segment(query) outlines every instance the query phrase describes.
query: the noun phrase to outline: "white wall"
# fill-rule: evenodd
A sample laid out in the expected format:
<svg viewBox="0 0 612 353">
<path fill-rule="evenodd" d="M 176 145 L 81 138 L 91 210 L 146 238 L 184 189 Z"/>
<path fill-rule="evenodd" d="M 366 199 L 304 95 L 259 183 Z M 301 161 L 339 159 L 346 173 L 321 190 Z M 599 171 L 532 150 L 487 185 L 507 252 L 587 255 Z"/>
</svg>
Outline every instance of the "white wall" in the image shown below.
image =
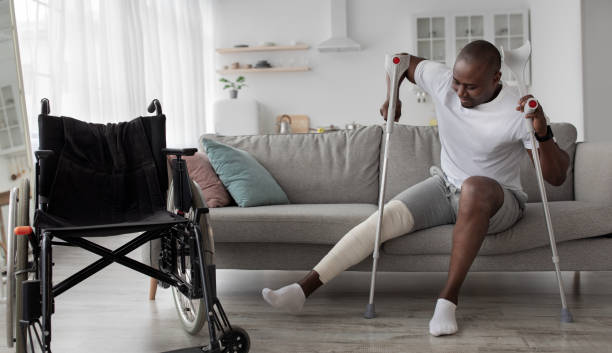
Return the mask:
<svg viewBox="0 0 612 353">
<path fill-rule="evenodd" d="M 609 37 L 612 32 L 612 1 L 606 0 L 582 0 L 583 47 L 584 101 L 585 131 L 585 141 L 612 141 L 612 115 L 610 111 L 610 99 L 608 95 L 612 81 L 612 71 L 610 61 L 612 57 L 612 42 Z"/>
<path fill-rule="evenodd" d="M 253 63 L 261 58 L 268 59 L 272 64 L 285 65 L 292 59 L 298 65 L 307 61 L 313 71 L 296 73 L 247 74 L 248 87 L 240 92 L 241 96 L 257 99 L 261 103 L 265 131 L 273 131 L 273 118 L 283 113 L 310 115 L 311 126 L 342 125 L 354 121 L 364 124 L 380 123 L 378 109 L 385 96 L 383 59 L 386 52 L 414 51 L 412 15 L 425 12 L 446 11 L 468 12 L 482 10 L 527 8 L 531 10 L 531 36 L 533 44 L 532 92 L 538 96 L 552 121 L 567 121 L 575 124 L 582 136 L 582 90 L 580 20 L 580 0 L 470 0 L 466 1 L 436 0 L 425 1 L 409 0 L 348 0 L 348 34 L 363 46 L 361 51 L 340 53 L 319 53 L 315 46 L 330 36 L 329 0 L 308 1 L 304 0 L 215 0 L 215 47 L 229 47 L 241 43 L 253 45 L 265 41 L 272 41 L 282 45 L 296 39 L 312 46 L 308 51 L 215 55 L 215 66 L 219 68 L 234 61 Z M 400 96 L 404 104 L 403 123 L 426 124 L 433 113 L 430 104 L 418 104 L 409 84 L 404 84 Z M 228 95 L 218 84 L 215 96 L 224 98 Z"/>
</svg>

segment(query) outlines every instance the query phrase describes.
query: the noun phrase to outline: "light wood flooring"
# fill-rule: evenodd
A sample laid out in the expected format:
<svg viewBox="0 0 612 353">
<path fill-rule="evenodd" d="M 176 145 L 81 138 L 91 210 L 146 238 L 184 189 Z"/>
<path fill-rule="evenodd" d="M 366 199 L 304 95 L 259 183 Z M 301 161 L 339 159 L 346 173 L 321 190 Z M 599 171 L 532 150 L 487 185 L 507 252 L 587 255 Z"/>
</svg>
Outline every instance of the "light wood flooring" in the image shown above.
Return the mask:
<svg viewBox="0 0 612 353">
<path fill-rule="evenodd" d="M 471 273 L 464 287 L 457 314 L 460 330 L 457 335 L 439 338 L 431 337 L 427 330 L 436 295 L 446 278 L 444 273 L 381 273 L 378 277 L 376 303 L 378 318 L 367 320 L 362 317 L 368 299 L 369 273 L 345 273 L 309 298 L 302 314 L 295 316 L 277 312 L 267 307 L 259 293 L 263 286 L 277 287 L 299 279 L 304 272 L 220 270 L 218 274 L 219 297 L 232 323 L 246 329 L 251 337 L 252 352 L 565 352 L 612 352 L 612 272 L 581 272 L 580 284 L 574 280 L 574 272 L 564 272 L 568 301 L 576 323 L 564 324 L 559 321 L 560 304 L 554 273 Z M 56 299 L 56 312 L 53 318 L 53 351 L 58 353 L 85 352 L 158 352 L 198 345 L 207 341 L 206 330 L 196 336 L 190 336 L 182 330 L 172 302 L 170 290 L 159 289 L 157 301 L 148 301 L 148 278 L 119 265 L 112 265 Z M 55 249 L 54 279 L 60 279 L 97 257 L 72 248 Z M 13 352 L 5 346 L 4 305 L 0 308 L 0 352 Z M 132 257 L 140 257 L 137 250 Z"/>
</svg>

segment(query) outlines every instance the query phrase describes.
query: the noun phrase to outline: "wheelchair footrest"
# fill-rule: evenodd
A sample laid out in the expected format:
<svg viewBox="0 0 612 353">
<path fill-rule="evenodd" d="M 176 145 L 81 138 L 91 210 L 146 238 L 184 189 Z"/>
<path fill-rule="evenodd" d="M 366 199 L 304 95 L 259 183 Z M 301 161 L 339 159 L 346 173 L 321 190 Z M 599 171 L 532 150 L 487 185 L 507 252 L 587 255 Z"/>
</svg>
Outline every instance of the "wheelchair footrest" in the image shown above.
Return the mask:
<svg viewBox="0 0 612 353">
<path fill-rule="evenodd" d="M 220 353 L 222 352 L 220 348 L 215 349 L 211 350 L 207 348 L 209 346 L 196 346 L 198 347 L 184 348 L 182 349 L 165 352 L 162 353 Z"/>
</svg>

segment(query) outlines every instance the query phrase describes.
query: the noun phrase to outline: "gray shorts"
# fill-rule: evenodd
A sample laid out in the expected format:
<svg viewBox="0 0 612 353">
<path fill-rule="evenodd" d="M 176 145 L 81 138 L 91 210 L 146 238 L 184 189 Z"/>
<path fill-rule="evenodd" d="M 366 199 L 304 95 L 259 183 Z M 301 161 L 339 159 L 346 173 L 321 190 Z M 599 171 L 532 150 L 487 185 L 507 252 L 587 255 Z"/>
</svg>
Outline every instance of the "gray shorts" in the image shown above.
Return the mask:
<svg viewBox="0 0 612 353">
<path fill-rule="evenodd" d="M 450 184 L 439 167 L 432 167 L 430 171 L 431 177 L 405 190 L 392 199 L 401 201 L 406 205 L 413 215 L 415 224 L 414 231 L 446 224 L 454 224 L 458 213 L 460 192 L 454 185 Z M 523 216 L 527 197 L 523 191 L 511 190 L 502 187 L 504 191 L 504 200 L 503 204 L 494 216 L 490 218 L 487 234 L 493 234 L 501 232 L 510 228 Z"/>
</svg>

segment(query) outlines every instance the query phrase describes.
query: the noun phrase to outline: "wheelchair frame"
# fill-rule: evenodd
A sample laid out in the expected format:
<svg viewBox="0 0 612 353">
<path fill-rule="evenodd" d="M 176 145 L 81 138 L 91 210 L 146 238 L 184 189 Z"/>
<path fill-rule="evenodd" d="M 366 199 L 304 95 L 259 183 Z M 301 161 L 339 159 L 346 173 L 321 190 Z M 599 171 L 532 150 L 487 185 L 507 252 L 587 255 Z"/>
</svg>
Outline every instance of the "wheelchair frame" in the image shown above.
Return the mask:
<svg viewBox="0 0 612 353">
<path fill-rule="evenodd" d="M 202 243 L 201 217 L 205 217 L 208 225 L 208 208 L 195 208 L 190 217 L 173 224 L 151 225 L 145 228 L 143 233 L 115 250 L 111 250 L 83 238 L 70 236 L 75 232 L 69 228 L 52 230 L 36 229 L 20 236 L 27 236 L 33 255 L 32 267 L 27 272 L 34 272 L 34 279 L 23 282 L 23 314 L 19 321 L 20 328 L 24 338 L 22 344 L 27 352 L 28 341 L 34 353 L 34 337 L 43 352 L 51 352 L 52 315 L 54 311 L 54 299 L 69 289 L 115 262 L 175 287 L 189 299 L 203 299 L 206 312 L 210 339 L 209 345 L 180 351 L 217 352 L 235 351 L 247 353 L 250 345 L 248 334 L 237 326 L 232 327 L 217 296 L 216 287 L 215 265 L 206 263 L 205 250 Z M 52 246 L 76 246 L 102 257 L 54 286 L 52 282 Z M 180 157 L 193 155 L 198 149 L 166 149 L 162 151 L 167 155 L 175 155 L 172 165 L 174 180 L 174 205 L 178 215 L 184 218 L 191 208 L 191 194 L 190 183 L 185 160 Z M 162 239 L 162 249 L 159 270 L 127 257 L 128 253 L 154 239 Z M 36 160 L 36 182 L 35 204 L 38 209 L 46 211 L 47 203 L 39 197 L 40 162 L 54 153 L 50 150 L 40 150 L 35 152 Z M 192 283 L 187 283 L 177 275 L 177 259 L 183 262 L 181 267 L 185 272 L 185 258 L 188 254 L 191 261 L 190 267 Z M 156 112 L 156 116 L 162 116 L 161 106 L 158 100 L 153 100 L 148 109 L 150 113 Z M 137 230 L 124 227 L 113 231 L 112 235 L 143 231 L 143 226 Z M 48 99 L 42 99 L 42 116 L 48 115 L 50 111 Z M 236 340 L 241 341 L 239 346 Z"/>
</svg>

